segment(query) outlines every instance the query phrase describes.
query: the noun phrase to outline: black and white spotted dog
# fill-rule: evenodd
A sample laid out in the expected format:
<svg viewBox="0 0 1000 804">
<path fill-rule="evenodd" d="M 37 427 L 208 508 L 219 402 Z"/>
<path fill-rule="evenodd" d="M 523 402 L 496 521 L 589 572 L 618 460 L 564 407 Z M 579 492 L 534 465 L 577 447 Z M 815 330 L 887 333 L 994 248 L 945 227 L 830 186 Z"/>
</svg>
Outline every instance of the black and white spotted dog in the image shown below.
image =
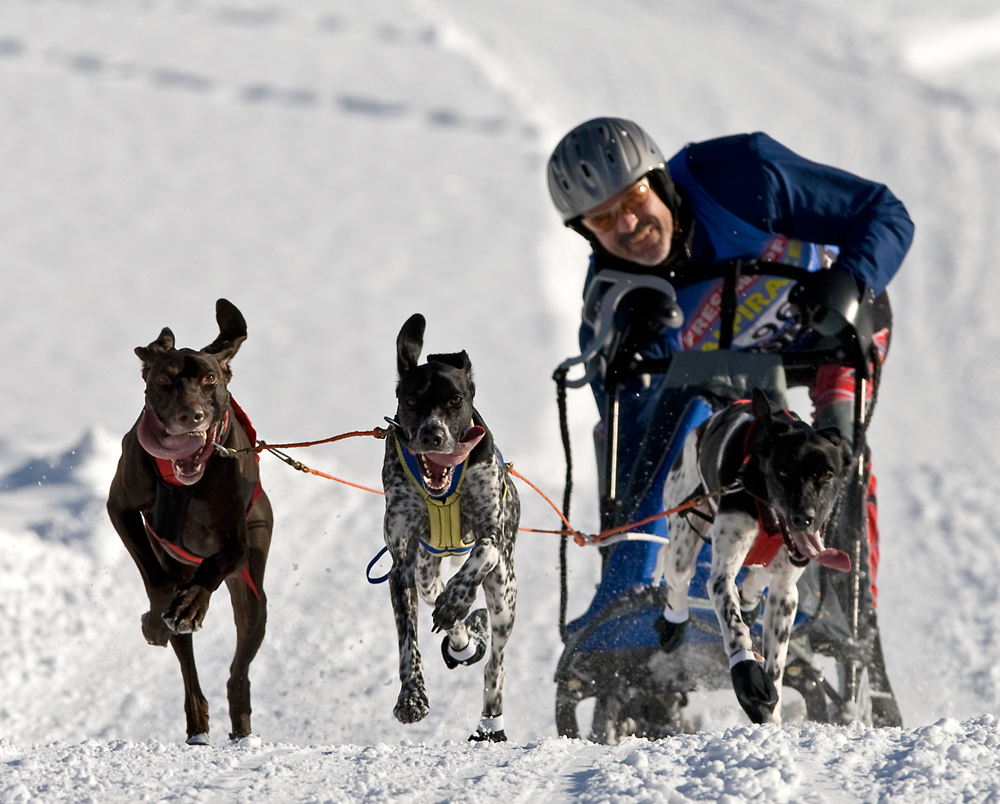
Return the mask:
<svg viewBox="0 0 1000 804">
<path fill-rule="evenodd" d="M 519 497 L 483 419 L 473 406 L 474 389 L 467 352 L 429 355 L 425 364 L 418 365 L 425 328 L 424 317 L 416 313 L 405 322 L 397 338 L 398 408 L 386 449 L 383 476 L 386 505 L 383 537 L 394 561 L 388 580 L 398 633 L 401 688 L 393 713 L 401 723 L 414 723 L 424 718 L 429 710 L 417 637 L 417 592 L 433 610 L 433 630 L 447 633 L 442 645 L 442 657 L 449 668 L 479 662 L 491 642 L 491 654 L 484 671 L 484 703 L 482 717 L 472 740 L 503 741 L 504 650 L 514 623 L 516 584 L 512 560 L 520 513 Z M 445 585 L 440 576 L 443 556 L 464 556 L 464 564 Z M 481 586 L 488 608 L 469 612 Z"/>
<path fill-rule="evenodd" d="M 798 604 L 797 581 L 810 559 L 843 572 L 851 568 L 847 554 L 824 546 L 825 527 L 840 494 L 851 455 L 850 447 L 835 428 L 819 430 L 785 412 L 774 413 L 764 393 L 754 388 L 752 402 L 739 402 L 713 415 L 702 427 L 688 434 L 683 450 L 669 473 L 664 496 L 665 510 L 673 507 L 701 492 L 740 482 L 740 490 L 723 497 L 717 505 L 703 505 L 699 515 L 674 515 L 669 518 L 670 543 L 661 556 L 669 601 L 656 625 L 663 648 L 670 651 L 681 645 L 688 614 L 688 591 L 703 538 L 713 544 L 708 592 L 719 620 L 737 699 L 753 722 L 781 722 L 780 693 L 787 648 Z M 769 590 L 763 620 L 763 667 L 753 651 L 749 629 L 765 588 Z M 735 583 L 735 576 L 746 562 L 750 571 L 739 590 Z"/>
</svg>

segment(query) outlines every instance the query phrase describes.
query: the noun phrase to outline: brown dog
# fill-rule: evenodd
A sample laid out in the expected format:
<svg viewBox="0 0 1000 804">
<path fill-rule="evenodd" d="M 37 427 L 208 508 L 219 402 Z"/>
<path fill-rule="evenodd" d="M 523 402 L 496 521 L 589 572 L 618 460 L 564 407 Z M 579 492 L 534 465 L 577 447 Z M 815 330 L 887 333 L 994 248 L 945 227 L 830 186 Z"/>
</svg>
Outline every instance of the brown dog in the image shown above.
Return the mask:
<svg viewBox="0 0 1000 804">
<path fill-rule="evenodd" d="M 244 414 L 230 397 L 227 386 L 232 376 L 229 364 L 247 335 L 246 322 L 237 308 L 225 299 L 219 299 L 215 311 L 221 334 L 203 350 L 175 349 L 173 332 L 166 327 L 149 347 L 136 347 L 146 385 L 144 411 L 123 441 L 122 455 L 111 488 L 107 506 L 111 521 L 140 571 L 151 608 L 141 619 L 143 635 L 150 645 L 172 646 L 182 666 L 188 744 L 208 744 L 209 719 L 207 702 L 200 689 L 193 654 L 192 633 L 200 629 L 212 594 L 224 581 L 229 588 L 237 630 L 237 647 L 227 687 L 233 740 L 251 735 L 249 667 L 264 638 L 266 618 L 266 600 L 262 584 L 273 524 L 272 506 L 260 486 L 256 455 L 246 451 L 233 457 L 217 455 L 216 443 L 232 450 L 244 450 L 255 445 L 255 434 Z"/>
</svg>

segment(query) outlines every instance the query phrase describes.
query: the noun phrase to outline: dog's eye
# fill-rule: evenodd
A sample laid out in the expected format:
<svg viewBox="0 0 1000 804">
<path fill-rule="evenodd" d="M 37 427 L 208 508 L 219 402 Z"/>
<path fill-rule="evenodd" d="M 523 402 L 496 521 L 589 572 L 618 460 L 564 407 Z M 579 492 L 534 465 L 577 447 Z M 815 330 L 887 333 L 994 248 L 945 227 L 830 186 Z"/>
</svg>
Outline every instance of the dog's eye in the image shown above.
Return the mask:
<svg viewBox="0 0 1000 804">
<path fill-rule="evenodd" d="M 203 385 L 211 386 L 216 384 L 217 380 L 216 376 L 212 373 L 208 373 L 202 380 Z"/>
<path fill-rule="evenodd" d="M 167 374 L 161 373 L 156 375 L 155 382 L 159 385 L 163 386 L 167 386 L 171 384 L 171 379 Z"/>
<path fill-rule="evenodd" d="M 779 470 L 777 473 L 779 477 L 783 479 L 787 479 L 789 476 L 789 472 L 788 472 L 784 470 Z"/>
<path fill-rule="evenodd" d="M 460 407 L 464 401 L 462 396 L 458 395 L 454 395 L 449 401 L 449 407 L 454 408 Z"/>
<path fill-rule="evenodd" d="M 819 481 L 823 483 L 828 483 L 832 481 L 834 477 L 834 473 L 831 471 L 826 471 L 819 476 Z"/>
<path fill-rule="evenodd" d="M 412 397 L 408 397 L 405 401 L 406 406 L 410 408 L 416 407 L 417 403 L 416 398 Z"/>
</svg>

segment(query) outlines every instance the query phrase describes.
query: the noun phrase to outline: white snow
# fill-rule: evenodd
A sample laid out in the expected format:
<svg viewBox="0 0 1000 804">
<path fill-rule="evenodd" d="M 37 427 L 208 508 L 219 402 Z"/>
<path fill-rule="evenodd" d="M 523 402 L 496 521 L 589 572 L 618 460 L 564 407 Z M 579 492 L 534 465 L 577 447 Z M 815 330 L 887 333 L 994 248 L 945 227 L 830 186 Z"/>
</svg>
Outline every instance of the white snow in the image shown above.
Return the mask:
<svg viewBox="0 0 1000 804">
<path fill-rule="evenodd" d="M 271 801 L 275 802 L 448 801 L 719 802 L 988 801 L 1000 798 L 1000 580 L 1000 481 L 995 470 L 1000 380 L 1000 280 L 992 237 L 1000 225 L 1000 66 L 992 0 L 771 0 L 751 5 L 733 0 L 546 0 L 375 0 L 5 0 L 0 5 L 0 611 L 0 802 Z M 573 124 L 603 113 L 636 118 L 669 152 L 694 139 L 763 129 L 799 152 L 887 183 L 904 200 L 917 224 L 916 244 L 891 289 L 897 325 L 872 430 L 883 542 L 879 613 L 887 660 L 907 728 L 878 730 L 805 723 L 792 701 L 783 728 L 751 726 L 726 690 L 694 695 L 691 721 L 703 730 L 656 743 L 631 738 L 614 748 L 555 737 L 552 676 L 560 651 L 555 537 L 522 533 L 516 558 L 520 587 L 517 624 L 508 651 L 506 745 L 469 745 L 483 693 L 481 667 L 446 671 L 422 609 L 431 714 L 407 727 L 391 717 L 397 691 L 395 636 L 387 590 L 364 581 L 364 568 L 382 544 L 380 497 L 293 471 L 266 455 L 261 470 L 278 517 L 267 574 L 269 631 L 252 671 L 256 745 L 228 745 L 225 681 L 235 639 L 228 600 L 219 593 L 196 641 L 201 679 L 212 708 L 213 748 L 185 747 L 181 680 L 174 655 L 145 645 L 138 624 L 146 602 L 138 574 L 106 518 L 104 503 L 120 440 L 142 408 L 142 386 L 133 350 L 170 325 L 182 345 L 199 347 L 214 339 L 214 299 L 231 298 L 250 324 L 230 388 L 267 441 L 296 441 L 373 428 L 394 411 L 394 340 L 400 325 L 414 311 L 428 316 L 427 351 L 468 350 L 475 366 L 478 405 L 516 469 L 558 499 L 563 471 L 551 371 L 573 352 L 586 249 L 550 209 L 542 168 L 551 146 Z M 587 440 L 595 415 L 588 391 L 570 398 L 575 457 L 574 524 L 596 529 L 595 473 Z M 296 453 L 310 467 L 378 487 L 382 444 L 358 439 Z M 587 606 L 599 574 L 594 553 L 571 547 L 570 617 Z M 558 525 L 545 504 L 523 487 L 525 527 Z"/>
</svg>

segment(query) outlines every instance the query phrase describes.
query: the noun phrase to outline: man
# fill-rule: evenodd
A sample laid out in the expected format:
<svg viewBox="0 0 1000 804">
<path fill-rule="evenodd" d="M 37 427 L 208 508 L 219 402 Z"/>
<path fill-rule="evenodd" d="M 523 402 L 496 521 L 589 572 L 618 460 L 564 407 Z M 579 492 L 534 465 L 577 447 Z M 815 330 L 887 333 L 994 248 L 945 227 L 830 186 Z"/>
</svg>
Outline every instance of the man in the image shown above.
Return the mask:
<svg viewBox="0 0 1000 804">
<path fill-rule="evenodd" d="M 604 526 L 634 521 L 661 510 L 669 447 L 683 441 L 681 407 L 691 399 L 665 386 L 665 374 L 617 374 L 622 362 L 662 361 L 682 352 L 730 348 L 738 351 L 786 353 L 846 343 L 853 334 L 876 380 L 890 341 L 891 311 L 885 289 L 910 247 L 914 227 L 902 203 L 884 186 L 802 158 L 763 133 L 739 135 L 688 145 L 668 161 L 641 126 L 624 119 L 596 118 L 573 129 L 559 142 L 548 163 L 549 192 L 565 223 L 588 240 L 593 249 L 587 283 L 618 273 L 665 279 L 676 291 L 676 301 L 660 290 L 639 288 L 622 298 L 614 317 L 618 338 L 605 352 L 591 382 L 601 413 L 598 443 L 609 425 L 611 399 L 616 407 L 617 480 L 614 488 L 604 487 Z M 854 368 L 828 365 L 789 373 L 789 384 L 809 386 L 816 426 L 836 426 L 847 439 L 853 438 Z M 622 545 L 606 563 L 601 592 L 577 627 L 610 598 L 654 576 L 653 552 L 642 545 Z M 657 623 L 661 645 L 676 645 L 685 620 L 667 607 Z M 872 595 L 879 554 L 873 478 L 868 472 Z M 595 337 L 593 300 L 591 296 L 579 333 L 585 353 Z M 665 519 L 644 529 L 666 535 Z"/>
</svg>

